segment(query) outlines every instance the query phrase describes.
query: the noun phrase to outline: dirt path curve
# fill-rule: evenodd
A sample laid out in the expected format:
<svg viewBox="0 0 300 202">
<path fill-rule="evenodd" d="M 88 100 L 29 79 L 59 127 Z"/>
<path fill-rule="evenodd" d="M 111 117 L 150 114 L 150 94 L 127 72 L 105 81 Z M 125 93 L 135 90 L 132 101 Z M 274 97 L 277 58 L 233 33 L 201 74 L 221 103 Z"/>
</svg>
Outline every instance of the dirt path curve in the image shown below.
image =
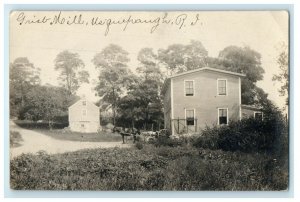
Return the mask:
<svg viewBox="0 0 300 202">
<path fill-rule="evenodd" d="M 68 152 L 74 151 L 82 149 L 93 148 L 107 148 L 118 147 L 123 148 L 130 147 L 130 144 L 123 144 L 120 142 L 85 142 L 71 141 L 59 140 L 52 138 L 40 133 L 34 131 L 21 128 L 12 121 L 10 121 L 10 130 L 19 132 L 22 137 L 23 141 L 20 142 L 21 146 L 13 148 L 10 148 L 10 157 L 11 159 L 24 153 L 36 153 L 39 151 L 44 151 L 48 153 L 48 154 L 52 154 Z"/>
</svg>

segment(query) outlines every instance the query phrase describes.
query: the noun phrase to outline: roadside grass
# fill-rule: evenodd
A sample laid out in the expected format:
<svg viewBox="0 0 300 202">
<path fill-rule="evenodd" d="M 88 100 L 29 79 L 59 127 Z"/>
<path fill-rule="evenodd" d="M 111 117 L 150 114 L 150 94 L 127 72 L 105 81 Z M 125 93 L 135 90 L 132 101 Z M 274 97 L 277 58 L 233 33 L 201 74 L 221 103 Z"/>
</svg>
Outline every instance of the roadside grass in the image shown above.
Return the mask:
<svg viewBox="0 0 300 202">
<path fill-rule="evenodd" d="M 88 142 L 121 142 L 122 140 L 122 138 L 120 134 L 114 133 L 110 133 L 102 132 L 102 131 L 98 133 L 84 133 L 76 132 L 66 131 L 62 129 L 55 129 L 51 130 L 43 129 L 34 129 L 34 131 L 38 132 L 53 138 L 61 140 L 75 141 Z"/>
<path fill-rule="evenodd" d="M 66 124 L 55 123 L 53 128 L 51 131 L 48 127 L 48 123 L 39 123 L 31 121 L 20 120 L 16 120 L 15 123 L 20 127 L 35 131 L 56 139 L 61 140 L 73 141 L 90 142 L 121 142 L 122 138 L 120 134 L 114 133 L 110 133 L 101 131 L 97 133 L 87 133 L 73 132 L 67 129 L 63 129 L 68 125 Z"/>
<path fill-rule="evenodd" d="M 263 190 L 286 190 L 288 181 L 288 170 L 283 169 L 271 155 L 255 153 L 232 152 L 219 150 L 201 149 L 185 145 L 175 147 L 163 146 L 158 147 L 152 144 L 143 144 L 142 148 L 130 148 L 90 149 L 67 153 L 51 155 L 41 152 L 37 155 L 28 154 L 24 154 L 11 161 L 10 168 L 10 181 L 12 189 L 21 190 L 191 190 Z"/>
<path fill-rule="evenodd" d="M 19 143 L 23 141 L 23 140 L 19 132 L 15 131 L 10 131 L 10 147 L 17 147 L 21 146 L 21 143 Z"/>
</svg>

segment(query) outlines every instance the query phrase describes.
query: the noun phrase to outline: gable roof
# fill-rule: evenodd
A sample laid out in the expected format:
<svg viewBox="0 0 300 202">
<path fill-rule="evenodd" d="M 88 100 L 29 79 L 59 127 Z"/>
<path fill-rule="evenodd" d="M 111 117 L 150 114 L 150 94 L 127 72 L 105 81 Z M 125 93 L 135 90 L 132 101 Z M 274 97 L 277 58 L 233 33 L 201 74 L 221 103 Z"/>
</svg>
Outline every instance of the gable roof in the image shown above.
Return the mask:
<svg viewBox="0 0 300 202">
<path fill-rule="evenodd" d="M 228 71 L 220 69 L 213 68 L 209 67 L 202 67 L 204 68 L 200 68 L 192 70 L 177 74 L 171 76 L 166 79 L 163 85 L 162 90 L 163 95 L 165 91 L 167 86 L 169 85 L 171 79 L 174 78 L 183 76 L 189 74 L 204 71 L 210 71 L 220 73 L 227 74 L 240 77 L 244 77 L 247 75 L 235 72 Z"/>
<path fill-rule="evenodd" d="M 74 106 L 79 102 L 86 101 L 88 103 L 89 103 L 95 107 L 100 108 L 93 103 L 83 98 L 80 99 L 76 102 L 67 108 L 70 108 Z"/>
<path fill-rule="evenodd" d="M 178 77 L 189 74 L 202 71 L 211 71 L 221 73 L 228 74 L 241 77 L 245 77 L 247 75 L 235 72 L 228 71 L 214 68 L 208 67 L 202 67 L 204 68 L 200 68 L 192 70 L 177 74 L 174 75 L 169 77 L 169 78 L 173 78 Z"/>
</svg>

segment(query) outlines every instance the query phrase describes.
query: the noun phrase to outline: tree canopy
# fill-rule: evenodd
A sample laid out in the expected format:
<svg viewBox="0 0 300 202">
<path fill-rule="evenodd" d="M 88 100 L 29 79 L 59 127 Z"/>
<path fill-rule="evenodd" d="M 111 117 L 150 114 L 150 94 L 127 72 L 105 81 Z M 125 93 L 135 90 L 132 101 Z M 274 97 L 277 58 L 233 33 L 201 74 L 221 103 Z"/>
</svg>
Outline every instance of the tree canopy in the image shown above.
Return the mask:
<svg viewBox="0 0 300 202">
<path fill-rule="evenodd" d="M 158 53 L 158 57 L 161 63 L 165 65 L 165 67 L 172 73 L 170 74 L 178 73 L 195 69 L 203 67 L 207 65 L 206 63 L 206 59 L 208 55 L 208 53 L 200 41 L 191 40 L 191 41 L 188 45 L 178 44 L 174 44 L 169 46 L 165 49 L 159 49 Z"/>
<path fill-rule="evenodd" d="M 288 47 L 285 43 L 281 43 L 280 45 L 278 57 L 277 55 L 277 62 L 280 73 L 273 75 L 273 76 L 272 80 L 281 82 L 282 84 L 279 90 L 278 90 L 281 96 L 285 96 L 288 95 L 289 85 L 289 72 L 288 68 L 289 64 Z M 286 99 L 286 105 L 290 104 L 289 103 L 288 100 L 288 96 Z"/>
<path fill-rule="evenodd" d="M 51 123 L 57 118 L 64 116 L 67 116 L 68 108 L 73 101 L 78 98 L 75 96 L 70 96 L 68 91 L 62 87 L 58 87 L 46 85 L 47 86 L 36 86 L 29 91 L 26 97 L 27 97 L 26 107 L 25 118 L 29 120 L 47 120 L 49 123 L 49 127 L 51 127 Z"/>
<path fill-rule="evenodd" d="M 163 75 L 160 69 L 158 58 L 151 48 L 144 48 L 139 51 L 137 58 L 139 62 L 139 64 L 137 71 L 140 75 L 137 78 L 137 82 L 133 83 L 128 90 L 126 95 L 120 99 L 118 103 L 119 109 L 120 119 L 123 123 L 127 120 L 131 120 L 129 124 L 133 127 L 136 126 L 140 128 L 142 127 L 145 128 L 151 124 L 155 124 L 156 129 L 161 126 L 163 121 L 162 102 L 160 95 L 161 88 L 163 81 Z"/>
<path fill-rule="evenodd" d="M 137 72 L 141 74 L 143 80 L 154 80 L 158 82 L 162 82 L 163 80 L 163 75 L 159 64 L 158 55 L 153 52 L 153 49 L 149 48 L 144 48 L 140 50 L 138 54 L 137 59 L 139 62 L 139 64 L 137 68 Z"/>
<path fill-rule="evenodd" d="M 256 82 L 262 80 L 263 76 L 264 70 L 261 65 L 261 55 L 257 52 L 248 47 L 229 46 L 220 51 L 218 59 L 212 62 L 217 62 L 217 67 L 230 71 L 241 73 L 247 75 L 242 80 L 241 88 L 242 94 L 242 104 L 254 104 L 255 100 L 256 92 Z"/>
<path fill-rule="evenodd" d="M 73 53 L 66 50 L 61 52 L 60 52 L 55 59 L 55 70 L 60 71 L 60 75 L 58 78 L 61 82 L 61 86 L 65 88 L 69 93 L 70 94 L 74 94 L 78 89 L 81 83 L 89 83 L 89 73 L 85 70 L 83 70 L 84 66 L 83 62 L 80 58 L 78 53 Z"/>
<path fill-rule="evenodd" d="M 99 80 L 95 88 L 97 92 L 98 96 L 100 96 L 102 100 L 112 105 L 113 115 L 113 123 L 115 126 L 116 110 L 118 101 L 130 85 L 135 82 L 136 78 L 127 66 L 128 61 L 129 63 L 128 53 L 119 46 L 117 45 L 111 44 L 106 47 L 99 53 L 95 55 L 92 61 L 97 69 L 99 69 L 99 74 L 98 78 Z"/>
<path fill-rule="evenodd" d="M 28 58 L 24 57 L 19 57 L 14 60 L 14 62 L 10 63 L 9 85 L 10 89 L 10 113 L 12 116 L 21 117 L 23 116 L 23 112 L 25 105 L 26 99 L 26 95 L 28 92 L 32 87 L 40 84 L 40 69 L 34 66 L 34 64 L 29 61 Z"/>
</svg>

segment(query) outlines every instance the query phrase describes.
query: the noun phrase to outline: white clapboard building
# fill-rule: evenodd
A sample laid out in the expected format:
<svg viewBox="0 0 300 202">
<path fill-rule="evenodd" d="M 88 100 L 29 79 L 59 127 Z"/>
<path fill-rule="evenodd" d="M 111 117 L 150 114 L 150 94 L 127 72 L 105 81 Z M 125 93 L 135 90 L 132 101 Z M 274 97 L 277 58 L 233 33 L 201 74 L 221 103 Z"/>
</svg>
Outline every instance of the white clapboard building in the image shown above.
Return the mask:
<svg viewBox="0 0 300 202">
<path fill-rule="evenodd" d="M 94 104 L 92 102 L 88 101 L 84 98 L 78 101 L 69 107 L 68 111 L 69 113 L 69 126 L 71 130 L 76 132 L 91 133 L 97 132 L 100 128 L 100 124 L 99 107 L 98 107 Z"/>
</svg>

